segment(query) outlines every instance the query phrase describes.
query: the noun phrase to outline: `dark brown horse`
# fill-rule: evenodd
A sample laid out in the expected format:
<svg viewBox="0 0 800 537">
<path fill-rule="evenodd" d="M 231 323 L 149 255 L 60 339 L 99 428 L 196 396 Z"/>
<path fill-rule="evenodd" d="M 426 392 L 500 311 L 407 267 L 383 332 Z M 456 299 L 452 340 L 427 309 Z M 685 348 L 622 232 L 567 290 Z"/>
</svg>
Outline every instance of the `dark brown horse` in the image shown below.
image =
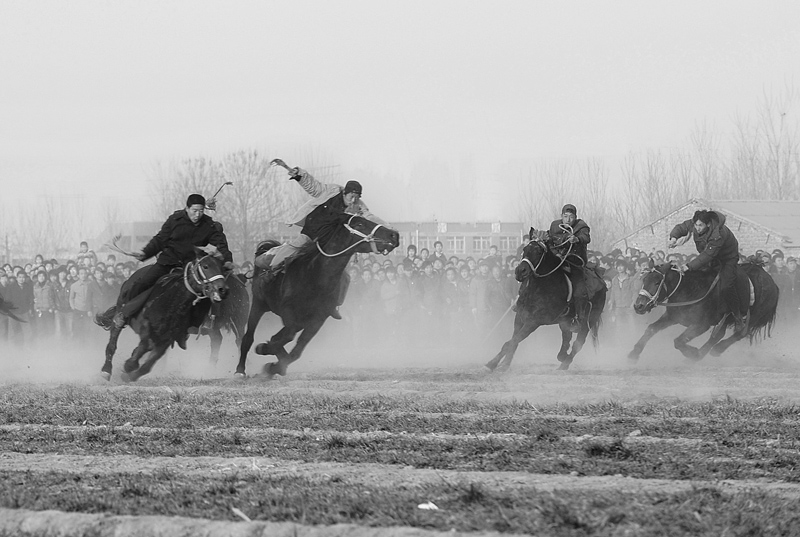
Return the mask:
<svg viewBox="0 0 800 537">
<path fill-rule="evenodd" d="M 570 306 L 572 287 L 568 276 L 562 269 L 564 260 L 552 252 L 542 237 L 538 237 L 532 229 L 532 239 L 523 249 L 523 258 L 515 272 L 516 279 L 522 283 L 519 294 L 512 338 L 504 343 L 500 351 L 486 366 L 491 371 L 508 369 L 519 344 L 538 328 L 545 325 L 558 325 L 561 331 L 562 343 L 557 356 L 562 371 L 568 369 L 574 358 L 583 346 L 590 331 L 593 343 L 597 344 L 602 312 L 606 301 L 606 289 L 604 285 L 590 300 L 591 309 L 587 317 L 587 322 L 580 327 L 577 337 L 570 350 L 570 344 L 572 340 Z M 586 277 L 596 277 L 590 273 Z"/>
<path fill-rule="evenodd" d="M 751 262 L 740 264 L 737 285 L 741 300 L 749 296 L 749 281 L 753 284 L 754 302 L 747 310 L 747 332 L 723 340 L 726 330 L 733 322 L 720 295 L 716 274 L 712 271 L 689 271 L 683 274 L 668 262 L 656 268 L 652 263 L 650 269 L 643 279 L 643 287 L 634 305 L 637 314 L 645 314 L 658 305 L 666 306 L 666 310 L 660 318 L 648 326 L 628 356 L 631 360 L 637 360 L 650 338 L 663 329 L 678 324 L 687 327 L 674 341 L 674 346 L 687 358 L 698 360 L 709 354 L 719 355 L 734 343 L 746 337 L 752 342 L 762 336 L 769 335 L 775 320 L 779 295 L 778 288 L 770 275 L 759 265 Z M 715 326 L 708 341 L 698 349 L 688 343 L 705 332 Z"/>
<path fill-rule="evenodd" d="M 223 274 L 222 261 L 196 248 L 197 258 L 186 265 L 183 271 L 170 273 L 158 280 L 142 308 L 130 321 L 130 326 L 140 337 L 139 343 L 124 366 L 123 380 L 134 381 L 151 370 L 154 365 L 175 342 L 185 350 L 190 327 L 200 325 L 210 309 L 210 303 L 222 301 L 228 291 Z M 106 380 L 110 379 L 112 371 L 112 361 L 122 329 L 112 325 L 105 353 L 107 357 L 100 373 Z M 140 359 L 149 351 L 149 355 L 143 364 L 139 364 Z M 132 276 L 123 286 L 132 281 Z"/>
<path fill-rule="evenodd" d="M 315 242 L 309 251 L 299 256 L 288 265 L 285 271 L 267 282 L 265 270 L 256 267 L 252 282 L 252 301 L 246 330 L 240 349 L 240 360 L 235 373 L 236 378 L 246 378 L 245 366 L 248 353 L 253 343 L 255 331 L 263 314 L 271 310 L 281 318 L 284 327 L 267 341 L 256 346 L 256 354 L 275 355 L 279 361 L 264 365 L 264 373 L 268 376 L 285 375 L 288 365 L 299 359 L 304 349 L 339 303 L 343 274 L 352 254 L 358 252 L 387 254 L 399 245 L 399 235 L 396 231 L 358 216 L 343 214 L 331 238 L 323 245 Z M 256 256 L 279 244 L 274 241 L 268 241 L 258 246 Z M 283 347 L 293 340 L 299 331 L 301 335 L 289 353 Z"/>
<path fill-rule="evenodd" d="M 226 281 L 229 291 L 227 297 L 222 301 L 213 306 L 209 315 L 214 316 L 210 329 L 202 326 L 198 329 L 201 335 L 208 335 L 210 339 L 210 364 L 217 364 L 220 350 L 223 339 L 222 330 L 234 335 L 237 350 L 239 348 L 246 329 L 247 320 L 250 307 L 250 295 L 245 283 L 245 276 L 231 274 L 226 277 Z"/>
</svg>

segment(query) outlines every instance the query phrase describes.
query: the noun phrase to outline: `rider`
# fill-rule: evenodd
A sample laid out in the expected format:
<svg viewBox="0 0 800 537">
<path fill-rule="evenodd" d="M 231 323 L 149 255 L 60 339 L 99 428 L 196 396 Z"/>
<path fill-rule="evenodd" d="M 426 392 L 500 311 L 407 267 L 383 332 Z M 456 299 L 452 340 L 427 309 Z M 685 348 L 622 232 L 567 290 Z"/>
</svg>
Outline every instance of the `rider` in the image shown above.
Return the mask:
<svg viewBox="0 0 800 537">
<path fill-rule="evenodd" d="M 574 204 L 566 204 L 562 209 L 561 218 L 553 221 L 550 226 L 549 235 L 554 246 L 556 253 L 563 259 L 567 254 L 576 256 L 581 261 L 575 262 L 567 258 L 563 266 L 568 273 L 573 286 L 574 315 L 571 325 L 570 330 L 577 333 L 585 321 L 590 298 L 584 273 L 584 268 L 587 262 L 587 245 L 591 242 L 590 229 L 586 222 L 577 218 L 577 210 Z"/>
<path fill-rule="evenodd" d="M 678 240 L 684 237 L 692 236 L 699 255 L 689 262 L 678 267 L 683 273 L 687 270 L 698 270 L 708 266 L 719 269 L 719 283 L 724 301 L 735 322 L 734 333 L 738 336 L 742 335 L 747 331 L 747 326 L 741 312 L 736 284 L 737 269 L 739 260 L 738 242 L 734 234 L 725 224 L 725 215 L 714 211 L 706 210 L 697 210 L 692 218 L 677 225 L 671 231 L 668 245 L 671 249 L 678 245 Z"/>
<path fill-rule="evenodd" d="M 337 184 L 320 182 L 305 170 L 296 167 L 289 170 L 290 179 L 297 181 L 300 185 L 312 198 L 298 209 L 290 224 L 303 226 L 300 234 L 290 241 L 279 246 L 271 251 L 273 256 L 270 263 L 268 253 L 262 254 L 256 258 L 255 265 L 261 268 L 267 269 L 267 282 L 271 280 L 288 262 L 295 258 L 303 248 L 315 241 L 323 245 L 334 232 L 342 214 L 358 215 L 380 224 L 385 224 L 382 220 L 372 214 L 361 199 L 362 187 L 360 183 L 354 180 L 348 181 L 344 187 Z M 338 308 L 329 314 L 336 319 L 341 319 Z M 340 298 L 340 304 L 343 299 L 347 284 L 343 282 Z"/>
<path fill-rule="evenodd" d="M 106 329 L 110 329 L 112 321 L 118 328 L 124 327 L 131 317 L 135 315 L 144 304 L 150 291 L 159 278 L 195 259 L 194 247 L 201 247 L 222 257 L 226 269 L 233 269 L 232 258 L 222 226 L 204 213 L 206 206 L 206 199 L 201 194 L 191 194 L 187 199 L 185 209 L 179 210 L 170 215 L 160 230 L 141 251 L 132 256 L 140 261 L 144 261 L 158 255 L 156 263 L 139 269 L 130 279 L 130 287 L 122 290 L 117 300 L 117 304 L 105 312 L 97 315 L 94 322 Z"/>
</svg>

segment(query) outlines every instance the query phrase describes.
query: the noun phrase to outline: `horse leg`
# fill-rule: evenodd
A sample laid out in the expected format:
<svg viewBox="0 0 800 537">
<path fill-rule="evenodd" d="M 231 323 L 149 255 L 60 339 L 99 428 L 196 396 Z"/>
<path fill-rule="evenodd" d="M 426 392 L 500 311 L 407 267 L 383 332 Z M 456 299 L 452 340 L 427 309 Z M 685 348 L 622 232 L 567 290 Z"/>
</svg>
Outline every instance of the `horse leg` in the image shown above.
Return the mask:
<svg viewBox="0 0 800 537">
<path fill-rule="evenodd" d="M 734 334 L 727 338 L 717 343 L 711 347 L 710 352 L 712 356 L 719 356 L 725 351 L 732 345 L 737 342 L 746 337 L 749 337 L 747 333 L 739 335 Z"/>
<path fill-rule="evenodd" d="M 525 323 L 515 321 L 515 328 L 511 339 L 505 342 L 497 355 L 484 366 L 492 372 L 494 372 L 502 362 L 502 367 L 499 368 L 499 371 L 504 371 L 509 368 L 519 344 L 541 325 L 540 323 L 532 322 Z"/>
<path fill-rule="evenodd" d="M 708 341 L 699 349 L 699 357 L 701 358 L 707 355 L 711 350 L 712 355 L 716 355 L 713 350 L 717 343 L 724 338 L 727 318 L 724 318 L 712 331 Z"/>
<path fill-rule="evenodd" d="M 101 370 L 101 374 L 106 380 L 110 380 L 112 372 L 112 360 L 117 348 L 118 339 L 122 329 L 112 326 L 110 331 L 109 338 L 105 351 L 105 362 Z"/>
<path fill-rule="evenodd" d="M 142 365 L 137 369 L 129 373 L 129 381 L 135 381 L 142 376 L 150 372 L 155 363 L 164 355 L 169 345 L 167 344 L 159 344 L 154 347 Z"/>
<path fill-rule="evenodd" d="M 268 310 L 257 301 L 253 301 L 249 315 L 246 330 L 240 345 L 240 356 L 235 375 L 236 378 L 246 378 L 245 367 L 247 355 L 252 345 L 254 338 L 254 333 L 263 314 Z"/>
<path fill-rule="evenodd" d="M 690 326 L 674 340 L 674 347 L 678 350 L 686 357 L 693 360 L 698 360 L 703 357 L 698 349 L 687 343 L 708 330 L 711 324 L 704 323 L 702 324 L 695 324 Z"/>
<path fill-rule="evenodd" d="M 572 360 L 568 352 L 572 337 L 572 333 L 570 329 L 570 320 L 566 320 L 558 323 L 559 328 L 561 332 L 562 340 L 557 356 L 557 360 L 561 363 L 560 369 L 567 369 L 569 366 Z"/>
<path fill-rule="evenodd" d="M 152 342 L 148 339 L 142 339 L 133 352 L 130 358 L 125 362 L 123 367 L 124 371 L 122 375 L 122 380 L 126 382 L 131 381 L 131 373 L 135 371 L 139 368 L 139 361 L 143 355 L 151 349 Z"/>
<path fill-rule="evenodd" d="M 218 361 L 219 353 L 223 339 L 222 334 L 220 328 L 214 327 L 209 331 L 210 343 L 210 362 L 212 365 L 216 365 Z"/>
<path fill-rule="evenodd" d="M 273 354 L 277 357 L 278 361 L 264 365 L 264 373 L 271 379 L 276 375 L 285 375 L 287 366 L 299 357 L 292 359 L 291 355 L 285 350 L 284 346 L 293 340 L 298 331 L 284 326 L 281 330 L 272 337 L 268 343 L 262 345 L 269 346 L 269 353 Z M 322 320 L 310 336 L 304 339 L 303 336 L 313 325 L 305 329 L 301 334 L 301 338 L 304 342 L 297 353 L 301 354 L 303 349 L 308 342 L 319 329 L 324 321 Z M 301 344 L 299 339 L 298 342 L 292 350 L 294 353 L 296 347 Z"/>
<path fill-rule="evenodd" d="M 658 332 L 677 323 L 669 316 L 669 312 L 665 312 L 659 319 L 649 325 L 642 336 L 637 342 L 632 350 L 628 355 L 628 359 L 633 360 L 638 360 L 642 351 L 649 340 Z"/>
</svg>

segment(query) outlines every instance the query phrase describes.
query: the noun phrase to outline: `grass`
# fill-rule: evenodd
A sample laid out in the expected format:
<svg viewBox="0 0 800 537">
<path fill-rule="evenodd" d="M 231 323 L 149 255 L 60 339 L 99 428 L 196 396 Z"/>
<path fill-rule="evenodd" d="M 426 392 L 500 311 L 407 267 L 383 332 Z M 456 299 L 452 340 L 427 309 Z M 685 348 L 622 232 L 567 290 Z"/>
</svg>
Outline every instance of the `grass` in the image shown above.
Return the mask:
<svg viewBox="0 0 800 537">
<path fill-rule="evenodd" d="M 615 476 L 699 481 L 761 479 L 800 482 L 800 443 L 796 439 L 800 408 L 770 399 L 737 400 L 728 396 L 701 402 L 666 400 L 535 406 L 523 401 L 441 395 L 449 389 L 460 392 L 499 389 L 470 375 L 412 373 L 401 382 L 434 382 L 431 391 L 408 392 L 378 388 L 367 394 L 359 384 L 392 386 L 385 372 L 326 373 L 313 380 L 328 387 L 323 391 L 290 383 L 225 385 L 194 381 L 169 388 L 146 385 L 118 387 L 3 385 L 0 394 L 0 452 L 152 457 L 266 457 L 285 461 L 336 462 L 351 465 L 356 475 L 361 464 L 374 463 L 438 470 L 495 472 L 506 471 L 583 476 Z M 493 531 L 555 535 L 759 535 L 790 535 L 800 520 L 787 498 L 759 490 L 730 493 L 710 486 L 675 492 L 648 493 L 575 488 L 545 492 L 532 487 L 492 487 L 469 481 L 358 483 L 333 475 L 277 475 L 232 472 L 226 475 L 202 475 L 160 470 L 154 475 L 128 472 L 93 472 L 89 467 L 81 473 L 0 470 L 0 507 L 118 514 L 160 514 L 235 520 L 231 506 L 255 519 L 313 524 L 355 523 L 367 526 L 409 526 L 447 531 Z M 432 500 L 440 510 L 419 510 L 417 504 Z"/>
</svg>

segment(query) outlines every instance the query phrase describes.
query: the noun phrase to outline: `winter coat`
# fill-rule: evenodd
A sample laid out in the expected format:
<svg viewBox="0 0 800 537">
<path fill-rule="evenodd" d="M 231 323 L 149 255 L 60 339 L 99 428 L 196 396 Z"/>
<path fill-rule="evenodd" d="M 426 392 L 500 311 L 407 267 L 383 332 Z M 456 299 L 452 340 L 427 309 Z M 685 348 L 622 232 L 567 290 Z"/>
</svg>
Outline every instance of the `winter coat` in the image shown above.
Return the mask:
<svg viewBox="0 0 800 537">
<path fill-rule="evenodd" d="M 739 257 L 738 240 L 725 224 L 725 215 L 711 211 L 711 224 L 702 235 L 698 235 L 694 228 L 694 223 L 692 219 L 687 220 L 675 226 L 670 233 L 670 238 L 678 239 L 687 235 L 691 235 L 695 242 L 696 248 L 699 254 L 696 258 L 687 263 L 689 269 L 696 270 L 712 264 L 724 265 L 730 263 L 738 263 Z"/>
<path fill-rule="evenodd" d="M 142 250 L 145 260 L 158 255 L 157 264 L 170 267 L 175 266 L 182 266 L 195 259 L 196 255 L 194 248 L 210 244 L 216 247 L 226 262 L 232 262 L 232 254 L 228 248 L 227 243 L 221 224 L 215 222 L 207 215 L 202 215 L 197 224 L 193 224 L 185 210 L 178 210 L 168 217 L 158 234 L 154 236 Z"/>
<path fill-rule="evenodd" d="M 570 253 L 578 256 L 586 263 L 588 259 L 587 256 L 587 245 L 591 242 L 590 229 L 587 223 L 581 219 L 577 219 L 572 225 L 573 233 L 579 241 L 573 244 Z M 555 245 L 564 244 L 558 249 L 565 252 L 569 250 L 570 244 L 565 242 L 570 235 L 559 227 L 563 223 L 560 218 L 551 223 L 549 231 L 549 236 Z"/>
<path fill-rule="evenodd" d="M 302 205 L 291 219 L 288 225 L 296 225 L 305 227 L 306 223 L 306 218 L 319 206 L 324 204 L 337 195 L 343 194 L 345 188 L 340 185 L 332 183 L 323 183 L 317 180 L 310 174 L 306 170 L 298 169 L 298 174 L 301 178 L 297 181 L 300 185 L 312 198 Z M 370 212 L 364 202 L 359 199 L 353 204 L 341 211 L 363 217 L 373 222 L 381 224 L 385 224 L 385 222 Z"/>
</svg>

